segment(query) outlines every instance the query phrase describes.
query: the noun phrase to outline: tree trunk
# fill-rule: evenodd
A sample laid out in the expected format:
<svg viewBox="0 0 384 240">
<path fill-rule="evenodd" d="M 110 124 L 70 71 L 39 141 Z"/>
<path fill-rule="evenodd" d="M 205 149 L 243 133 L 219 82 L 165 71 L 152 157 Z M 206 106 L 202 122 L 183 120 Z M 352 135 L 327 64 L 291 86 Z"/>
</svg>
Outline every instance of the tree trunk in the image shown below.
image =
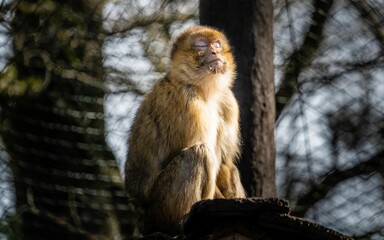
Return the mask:
<svg viewBox="0 0 384 240">
<path fill-rule="evenodd" d="M 110 239 L 119 239 L 132 233 L 131 214 L 122 179 L 111 151 L 107 147 L 104 139 L 103 90 L 103 73 L 101 49 L 103 44 L 102 25 L 102 11 L 103 1 L 41 1 L 23 0 L 14 4 L 14 16 L 10 24 L 14 56 L 7 68 L 0 76 L 3 84 L 0 89 L 1 131 L 6 149 L 10 156 L 15 185 L 17 209 L 22 219 L 22 233 L 25 239 L 95 239 L 99 236 L 104 236 Z"/>
<path fill-rule="evenodd" d="M 239 167 L 241 173 L 243 184 L 250 196 L 271 197 L 276 195 L 275 182 L 275 149 L 274 134 L 275 112 L 275 101 L 273 59 L 273 7 L 272 0 L 241 0 L 237 1 L 223 0 L 200 0 L 200 23 L 218 28 L 226 33 L 233 47 L 237 66 L 237 79 L 233 89 L 240 105 L 240 121 L 243 147 Z"/>
</svg>

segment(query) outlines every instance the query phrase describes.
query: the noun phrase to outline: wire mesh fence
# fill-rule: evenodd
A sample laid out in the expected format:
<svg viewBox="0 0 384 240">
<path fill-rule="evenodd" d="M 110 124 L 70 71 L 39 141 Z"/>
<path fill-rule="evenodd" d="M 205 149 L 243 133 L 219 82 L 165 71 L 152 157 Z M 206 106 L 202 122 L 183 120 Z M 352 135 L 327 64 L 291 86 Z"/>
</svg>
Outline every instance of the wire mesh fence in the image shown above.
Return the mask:
<svg viewBox="0 0 384 240">
<path fill-rule="evenodd" d="M 168 54 L 171 39 L 187 27 L 198 23 L 198 1 L 169 0 L 143 1 L 37 1 L 0 0 L 0 160 L 0 239 L 20 239 L 20 233 L 35 237 L 27 239 L 43 239 L 51 233 L 57 233 L 58 239 L 88 239 L 102 236 L 117 239 L 134 234 L 135 215 L 124 191 L 123 172 L 130 122 L 143 96 L 157 79 L 163 76 L 169 63 Z M 277 167 L 277 187 L 279 196 L 290 201 L 293 214 L 303 217 L 353 236 L 357 239 L 380 239 L 384 237 L 384 97 L 383 57 L 384 43 L 384 2 L 379 0 L 359 1 L 331 0 L 275 0 L 275 72 L 277 115 L 276 127 Z"/>
<path fill-rule="evenodd" d="M 304 216 L 322 224 L 332 227 L 361 239 L 379 239 L 383 237 L 383 139 L 383 60 L 383 42 L 381 36 L 383 29 L 383 1 L 276 1 L 276 23 L 275 27 L 276 51 L 276 79 L 278 86 L 277 96 L 278 106 L 280 99 L 284 106 L 281 110 L 277 124 L 277 164 L 278 188 L 282 196 L 290 200 L 295 214 Z M 287 92 L 294 92 L 289 102 L 278 97 L 285 97 Z"/>
</svg>

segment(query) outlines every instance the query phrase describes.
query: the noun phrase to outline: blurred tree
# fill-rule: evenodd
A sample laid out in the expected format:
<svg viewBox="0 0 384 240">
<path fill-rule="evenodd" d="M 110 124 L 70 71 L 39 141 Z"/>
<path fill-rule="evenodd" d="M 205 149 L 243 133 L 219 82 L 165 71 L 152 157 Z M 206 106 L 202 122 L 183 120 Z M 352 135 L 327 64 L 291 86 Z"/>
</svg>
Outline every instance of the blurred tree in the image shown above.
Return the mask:
<svg viewBox="0 0 384 240">
<path fill-rule="evenodd" d="M 276 94 L 277 108 L 277 166 L 279 195 L 290 200 L 293 214 L 306 217 L 354 236 L 357 239 L 380 239 L 384 236 L 383 225 L 383 190 L 384 154 L 383 121 L 384 117 L 382 95 L 383 87 L 382 71 L 383 63 L 383 2 L 374 0 L 364 1 L 342 1 L 320 0 L 308 1 L 297 0 L 293 1 L 275 1 L 275 25 L 277 90 Z"/>
<path fill-rule="evenodd" d="M 23 239 L 95 239 L 97 235 L 110 239 L 121 239 L 132 234 L 134 216 L 125 193 L 122 179 L 113 156 L 105 143 L 103 104 L 104 91 L 102 57 L 101 50 L 104 38 L 102 27 L 102 12 L 105 1 L 74 1 L 60 2 L 52 0 L 45 1 L 25 0 L 13 2 L 8 6 L 13 15 L 10 25 L 13 55 L 7 67 L 0 75 L 1 131 L 6 149 L 10 156 L 16 195 L 17 212 L 21 214 Z"/>
<path fill-rule="evenodd" d="M 313 3 L 314 10 L 311 17 L 311 23 L 308 30 L 304 36 L 304 40 L 300 46 L 296 48 L 286 60 L 286 70 L 277 92 L 276 93 L 276 117 L 278 118 L 285 107 L 295 95 L 297 89 L 298 75 L 302 72 L 309 66 L 316 56 L 317 51 L 321 44 L 324 38 L 324 30 L 326 22 L 330 14 L 330 11 L 333 4 L 333 0 L 315 0 Z"/>
<path fill-rule="evenodd" d="M 104 120 L 116 129 L 106 131 L 113 146 L 126 146 L 127 127 L 141 96 L 164 72 L 168 63 L 170 39 L 189 25 L 197 24 L 197 1 L 177 0 L 133 1 L 70 1 L 64 4 L 53 1 L 16 1 L 0 0 L 0 36 L 9 33 L 12 43 L 13 56 L 10 60 L 1 53 L 0 64 L 6 63 L 7 67 L 0 73 L 0 92 L 1 135 L 11 159 L 17 195 L 17 208 L 24 221 L 23 232 L 29 236 L 56 235 L 55 239 L 70 237 L 74 239 L 89 238 L 91 234 L 120 237 L 131 234 L 130 220 L 131 213 L 113 157 L 104 142 Z M 276 87 L 277 195 L 289 200 L 294 214 L 303 216 L 361 239 L 380 239 L 384 236 L 383 151 L 384 147 L 383 54 L 383 32 L 384 6 L 382 0 L 312 0 L 274 0 L 275 81 Z M 274 148 L 271 128 L 260 123 L 257 117 L 264 117 L 263 113 L 273 113 L 269 94 L 271 89 L 270 60 L 273 45 L 269 30 L 270 10 L 269 1 L 208 1 L 200 1 L 201 23 L 215 26 L 225 31 L 233 44 L 238 65 L 238 79 L 234 88 L 242 108 L 242 134 L 244 138 L 243 160 L 239 162 L 243 179 L 250 195 L 266 196 L 273 195 L 274 188 L 262 184 L 274 184 L 274 180 L 267 176 L 272 176 Z M 116 109 L 124 106 L 128 110 L 111 122 L 111 116 L 105 117 L 103 107 Z M 104 105 L 105 85 L 102 81 L 105 69 L 108 92 Z M 6 221 L 17 223 L 17 217 L 10 216 Z M 258 96 L 267 102 L 264 106 L 256 101 Z M 270 156 L 257 163 L 257 156 Z M 111 139 L 116 132 L 125 137 Z M 106 18 L 101 20 L 101 9 Z M 266 90 L 260 94 L 254 90 Z M 257 170 L 269 171 L 269 175 Z"/>
<path fill-rule="evenodd" d="M 273 6 L 272 1 L 252 1 L 246 0 L 240 1 L 200 0 L 200 24 L 214 26 L 224 31 L 228 36 L 233 47 L 237 64 L 237 79 L 234 86 L 234 91 L 240 106 L 241 118 L 240 122 L 243 147 L 239 166 L 242 178 L 243 184 L 247 191 L 249 196 L 272 197 L 276 195 L 275 178 L 275 145 L 274 134 L 275 112 L 275 103 L 273 59 Z"/>
</svg>

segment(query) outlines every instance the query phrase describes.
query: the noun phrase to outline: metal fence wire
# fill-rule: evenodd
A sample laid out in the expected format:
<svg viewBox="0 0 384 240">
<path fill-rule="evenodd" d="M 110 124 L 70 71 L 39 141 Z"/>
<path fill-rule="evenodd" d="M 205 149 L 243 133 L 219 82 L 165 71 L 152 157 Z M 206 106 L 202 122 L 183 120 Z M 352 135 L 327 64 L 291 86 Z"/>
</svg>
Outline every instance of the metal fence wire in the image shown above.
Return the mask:
<svg viewBox="0 0 384 240">
<path fill-rule="evenodd" d="M 130 123 L 143 96 L 157 79 L 164 75 L 169 63 L 168 55 L 170 40 L 187 27 L 198 24 L 198 1 L 177 0 L 131 1 L 70 1 L 0 0 L 0 239 L 20 239 L 22 234 L 28 239 L 45 239 L 55 233 L 59 239 L 98 239 L 102 237 L 118 240 L 135 233 L 135 215 L 124 190 L 123 171 Z M 384 239 L 384 58 L 384 0 L 311 0 L 275 0 L 275 21 L 274 25 L 276 102 L 277 191 L 280 197 L 290 200 L 292 215 L 304 217 L 352 236 L 357 239 Z"/>
</svg>

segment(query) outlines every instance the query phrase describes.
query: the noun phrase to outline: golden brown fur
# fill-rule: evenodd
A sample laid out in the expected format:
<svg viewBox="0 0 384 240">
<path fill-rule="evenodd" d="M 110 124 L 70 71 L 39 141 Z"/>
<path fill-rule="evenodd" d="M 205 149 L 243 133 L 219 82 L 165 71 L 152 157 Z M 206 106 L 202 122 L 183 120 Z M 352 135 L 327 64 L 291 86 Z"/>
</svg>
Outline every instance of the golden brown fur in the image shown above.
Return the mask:
<svg viewBox="0 0 384 240">
<path fill-rule="evenodd" d="M 194 27 L 187 30 L 176 39 L 171 54 L 171 65 L 166 77 L 158 82 L 144 100 L 136 115 L 131 131 L 129 142 L 129 150 L 126 166 L 126 184 L 128 193 L 144 208 L 145 232 L 160 231 L 175 235 L 179 230 L 179 224 L 192 205 L 199 200 L 217 198 L 235 198 L 246 197 L 241 184 L 239 174 L 234 162 L 239 152 L 239 109 L 231 88 L 235 75 L 235 63 L 226 37 L 219 31 L 205 27 Z"/>
</svg>

